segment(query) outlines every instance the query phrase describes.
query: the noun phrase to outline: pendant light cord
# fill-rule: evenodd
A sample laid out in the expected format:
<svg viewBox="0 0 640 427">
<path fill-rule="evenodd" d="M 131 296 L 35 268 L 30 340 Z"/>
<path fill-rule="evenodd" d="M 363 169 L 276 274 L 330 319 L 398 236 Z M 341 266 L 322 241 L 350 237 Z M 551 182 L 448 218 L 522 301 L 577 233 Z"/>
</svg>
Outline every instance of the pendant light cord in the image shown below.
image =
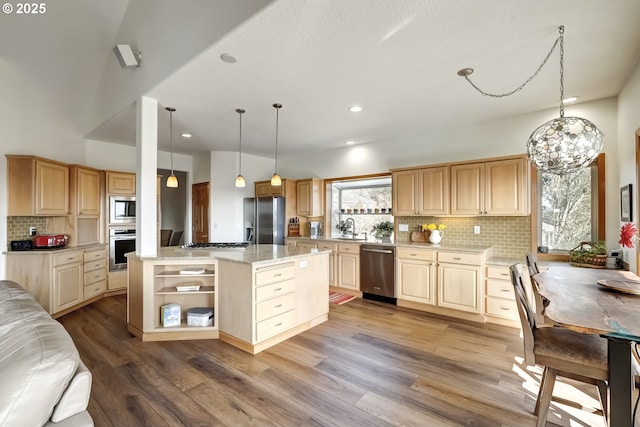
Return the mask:
<svg viewBox="0 0 640 427">
<path fill-rule="evenodd" d="M 171 167 L 171 173 L 172 177 L 174 175 L 173 164 L 173 154 L 172 135 L 173 135 L 172 128 L 172 114 L 175 110 L 175 108 L 171 107 L 166 107 L 166 110 L 169 111 L 170 117 L 170 147 L 171 155 L 170 159 Z"/>
<path fill-rule="evenodd" d="M 542 62 L 534 73 L 529 77 L 519 86 L 511 91 L 503 93 L 497 94 L 490 93 L 483 90 L 473 83 L 469 77 L 474 72 L 474 68 L 466 68 L 459 70 L 457 74 L 465 78 L 473 88 L 483 95 L 486 96 L 498 98 L 506 97 L 512 95 L 521 90 L 534 78 L 538 75 L 558 45 L 560 43 L 560 63 L 561 69 L 560 73 L 561 79 L 561 94 L 564 94 L 563 79 L 563 58 L 564 54 L 563 43 L 564 26 L 559 26 L 559 32 L 560 34 L 554 43 L 552 47 Z M 564 114 L 563 100 L 561 100 L 561 118 Z"/>
<path fill-rule="evenodd" d="M 238 111 L 240 120 L 239 121 L 239 173 L 241 176 L 241 163 L 242 143 L 242 114 L 246 111 L 242 109 L 237 109 L 236 111 L 237 113 Z"/>
<path fill-rule="evenodd" d="M 275 172 L 277 175 L 278 161 L 278 141 L 279 119 L 279 109 L 282 108 L 282 104 L 278 103 L 276 103 L 272 105 L 274 106 L 272 107 L 276 108 L 276 128 L 275 149 Z"/>
</svg>

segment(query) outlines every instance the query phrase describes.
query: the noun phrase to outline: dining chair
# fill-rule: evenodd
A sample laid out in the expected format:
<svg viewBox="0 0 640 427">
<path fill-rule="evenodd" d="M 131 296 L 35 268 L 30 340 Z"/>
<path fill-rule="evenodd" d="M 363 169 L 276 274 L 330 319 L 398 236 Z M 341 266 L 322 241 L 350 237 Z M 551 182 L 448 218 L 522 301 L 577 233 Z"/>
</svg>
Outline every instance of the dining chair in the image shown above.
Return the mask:
<svg viewBox="0 0 640 427">
<path fill-rule="evenodd" d="M 537 316 L 537 321 L 539 325 L 554 325 L 554 322 L 547 318 L 544 314 L 544 309 L 550 302 L 540 294 L 538 285 L 533 276 L 540 272 L 537 259 L 537 255 L 531 251 L 525 255 L 529 274 L 531 286 L 531 293 L 528 295 L 532 304 L 535 308 L 535 312 Z"/>
<path fill-rule="evenodd" d="M 578 332 L 560 327 L 538 326 L 536 313 L 529 303 L 528 288 L 529 275 L 523 275 L 523 266 L 520 262 L 510 266 L 510 272 L 522 328 L 524 348 L 524 361 L 527 366 L 541 365 L 543 369 L 542 377 L 534 411 L 537 418 L 537 427 L 545 426 L 556 378 L 559 376 L 593 384 L 597 386 L 605 423 L 608 415 L 608 386 L 606 382 L 608 377 L 607 352 L 607 341 L 598 335 Z"/>
<path fill-rule="evenodd" d="M 175 231 L 172 233 L 170 241 L 169 246 L 178 246 L 181 240 L 183 235 L 183 231 L 181 230 L 179 231 Z"/>
<path fill-rule="evenodd" d="M 163 247 L 169 246 L 171 234 L 172 234 L 172 230 L 170 229 L 161 229 L 160 232 L 160 246 Z"/>
</svg>

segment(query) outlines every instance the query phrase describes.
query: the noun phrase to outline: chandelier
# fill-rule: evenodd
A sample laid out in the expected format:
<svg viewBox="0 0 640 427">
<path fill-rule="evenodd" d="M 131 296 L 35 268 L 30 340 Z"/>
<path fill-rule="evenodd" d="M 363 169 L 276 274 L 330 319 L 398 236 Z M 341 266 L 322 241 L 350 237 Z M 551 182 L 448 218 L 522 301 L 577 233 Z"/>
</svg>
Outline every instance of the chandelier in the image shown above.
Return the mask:
<svg viewBox="0 0 640 427">
<path fill-rule="evenodd" d="M 478 91 L 484 95 L 498 98 L 511 95 L 520 90 L 538 74 L 558 45 L 560 46 L 560 117 L 547 122 L 543 124 L 533 131 L 526 144 L 529 160 L 538 170 L 560 175 L 573 172 L 588 166 L 596 159 L 603 147 L 603 134 L 593 123 L 586 119 L 578 117 L 564 117 L 564 26 L 559 26 L 559 35 L 548 54 L 535 72 L 525 82 L 515 89 L 509 92 L 501 94 L 491 94 L 483 91 L 469 79 L 469 75 L 473 73 L 473 68 L 464 68 L 457 73 L 463 77 Z"/>
</svg>

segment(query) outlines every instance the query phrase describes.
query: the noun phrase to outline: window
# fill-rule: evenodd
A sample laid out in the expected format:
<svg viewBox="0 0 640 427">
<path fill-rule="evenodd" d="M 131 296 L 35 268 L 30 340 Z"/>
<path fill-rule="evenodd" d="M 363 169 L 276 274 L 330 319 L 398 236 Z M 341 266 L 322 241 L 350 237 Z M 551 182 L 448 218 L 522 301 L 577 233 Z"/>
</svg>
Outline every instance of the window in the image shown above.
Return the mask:
<svg viewBox="0 0 640 427">
<path fill-rule="evenodd" d="M 590 167 L 563 176 L 541 172 L 537 173 L 538 190 L 538 207 L 537 238 L 538 246 L 546 246 L 549 251 L 567 251 L 576 247 L 582 242 L 604 240 L 604 153 Z"/>
<path fill-rule="evenodd" d="M 391 177 L 376 177 L 376 178 L 345 180 L 334 180 L 331 184 L 331 231 L 324 234 L 336 237 L 342 235 L 351 237 L 355 231 L 358 238 L 364 238 L 364 233 L 370 233 L 373 226 L 384 221 L 393 221 L 391 210 L 392 203 L 391 182 Z M 354 222 L 346 221 L 349 217 Z"/>
</svg>

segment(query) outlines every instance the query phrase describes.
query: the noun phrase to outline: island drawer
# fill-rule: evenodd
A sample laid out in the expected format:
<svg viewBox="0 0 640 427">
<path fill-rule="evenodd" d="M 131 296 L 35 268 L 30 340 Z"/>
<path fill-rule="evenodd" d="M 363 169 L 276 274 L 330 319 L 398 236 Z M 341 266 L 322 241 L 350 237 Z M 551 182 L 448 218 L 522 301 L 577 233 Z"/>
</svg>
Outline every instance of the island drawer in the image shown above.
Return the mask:
<svg viewBox="0 0 640 427">
<path fill-rule="evenodd" d="M 286 264 L 286 266 L 270 269 L 259 271 L 256 272 L 256 286 L 261 286 L 290 279 L 295 278 L 295 264 L 291 263 L 292 264 Z"/>
<path fill-rule="evenodd" d="M 261 321 L 291 310 L 295 308 L 296 296 L 294 292 L 288 294 L 261 302 L 256 304 L 256 320 Z"/>
<path fill-rule="evenodd" d="M 504 299 L 502 298 L 490 297 L 488 296 L 486 300 L 486 314 L 498 317 L 500 317 L 512 320 L 517 320 L 519 317 L 517 306 L 515 300 Z"/>
<path fill-rule="evenodd" d="M 400 247 L 397 247 L 397 258 L 407 259 L 411 259 L 427 261 L 434 261 L 435 256 L 435 251 L 431 250 Z"/>
<path fill-rule="evenodd" d="M 260 322 L 256 323 L 256 341 L 261 341 L 286 331 L 293 327 L 295 323 L 296 316 L 295 309 Z"/>
<path fill-rule="evenodd" d="M 295 290 L 295 279 L 290 279 L 288 280 L 256 288 L 256 300 L 257 302 L 287 294 Z"/>
</svg>

